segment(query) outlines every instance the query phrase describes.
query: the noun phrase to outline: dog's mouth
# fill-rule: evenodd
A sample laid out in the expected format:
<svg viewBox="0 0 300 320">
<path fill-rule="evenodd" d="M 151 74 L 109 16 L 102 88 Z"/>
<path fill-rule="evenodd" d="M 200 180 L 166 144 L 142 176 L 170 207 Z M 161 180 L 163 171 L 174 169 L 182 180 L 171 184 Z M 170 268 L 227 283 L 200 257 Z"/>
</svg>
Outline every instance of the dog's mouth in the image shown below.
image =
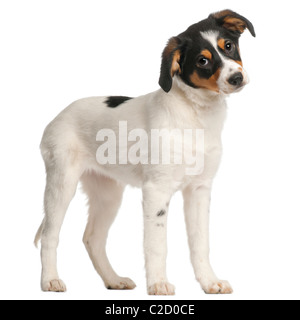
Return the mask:
<svg viewBox="0 0 300 320">
<path fill-rule="evenodd" d="M 245 86 L 249 83 L 248 77 L 246 75 L 240 83 L 231 82 L 227 80 L 225 81 L 220 81 L 219 86 L 220 92 L 227 94 L 237 93 L 243 90 Z"/>
<path fill-rule="evenodd" d="M 246 85 L 247 84 L 243 84 L 238 87 L 231 87 L 227 86 L 222 88 L 220 88 L 220 93 L 222 93 L 227 95 L 240 92 L 243 90 Z"/>
<path fill-rule="evenodd" d="M 248 83 L 243 83 L 245 84 L 242 84 L 237 88 L 233 91 L 236 92 L 236 93 L 242 91 L 247 84 Z"/>
<path fill-rule="evenodd" d="M 243 90 L 244 88 L 247 84 L 248 83 L 243 83 L 238 86 L 233 87 L 232 89 L 232 93 L 237 93 Z"/>
</svg>

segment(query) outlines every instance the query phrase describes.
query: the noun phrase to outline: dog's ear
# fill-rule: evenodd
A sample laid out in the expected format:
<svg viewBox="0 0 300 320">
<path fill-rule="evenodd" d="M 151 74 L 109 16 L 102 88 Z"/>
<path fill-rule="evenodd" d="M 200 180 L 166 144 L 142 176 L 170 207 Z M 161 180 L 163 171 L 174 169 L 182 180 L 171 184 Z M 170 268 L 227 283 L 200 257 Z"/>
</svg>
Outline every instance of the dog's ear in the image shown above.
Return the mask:
<svg viewBox="0 0 300 320">
<path fill-rule="evenodd" d="M 212 14 L 211 16 L 216 19 L 217 23 L 221 26 L 240 35 L 243 33 L 246 28 L 250 31 L 251 34 L 254 38 L 256 36 L 254 28 L 252 24 L 249 20 L 242 16 L 230 10 L 225 10 Z"/>
<path fill-rule="evenodd" d="M 178 37 L 174 37 L 169 40 L 167 45 L 164 50 L 162 56 L 161 71 L 160 73 L 159 84 L 165 92 L 169 92 L 172 87 L 173 78 L 175 74 L 180 74 L 182 71 L 183 49 L 183 43 Z"/>
</svg>

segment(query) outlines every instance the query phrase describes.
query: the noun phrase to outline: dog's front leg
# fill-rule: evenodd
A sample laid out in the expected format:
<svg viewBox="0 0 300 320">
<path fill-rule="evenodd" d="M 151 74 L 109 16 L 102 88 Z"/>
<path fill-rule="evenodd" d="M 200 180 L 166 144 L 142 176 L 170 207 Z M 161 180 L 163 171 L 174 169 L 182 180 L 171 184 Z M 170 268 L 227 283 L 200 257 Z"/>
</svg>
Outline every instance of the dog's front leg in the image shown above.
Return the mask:
<svg viewBox="0 0 300 320">
<path fill-rule="evenodd" d="M 193 186 L 186 188 L 183 193 L 184 199 L 185 216 L 192 262 L 196 278 L 200 283 L 204 291 L 209 294 L 218 294 L 216 293 L 227 294 L 232 293 L 232 289 L 229 283 L 226 281 L 219 280 L 214 273 L 210 264 L 209 257 L 209 212 L 211 192 L 211 183 L 207 182 L 196 188 Z"/>
<path fill-rule="evenodd" d="M 157 184 L 147 183 L 143 188 L 143 198 L 144 220 L 144 242 L 145 262 L 147 281 L 148 294 L 153 295 L 174 295 L 175 291 L 174 286 L 168 283 L 166 272 L 167 240 L 167 222 L 168 208 L 171 195 L 170 192 L 161 189 Z"/>
</svg>

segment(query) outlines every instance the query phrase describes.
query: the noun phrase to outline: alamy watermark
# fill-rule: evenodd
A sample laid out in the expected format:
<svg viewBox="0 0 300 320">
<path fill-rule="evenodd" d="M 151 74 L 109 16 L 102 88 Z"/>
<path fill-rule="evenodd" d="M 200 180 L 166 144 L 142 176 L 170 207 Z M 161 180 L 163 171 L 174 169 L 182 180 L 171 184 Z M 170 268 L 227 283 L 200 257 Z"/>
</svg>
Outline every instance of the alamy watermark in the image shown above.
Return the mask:
<svg viewBox="0 0 300 320">
<path fill-rule="evenodd" d="M 98 163 L 102 165 L 128 165 L 126 164 L 137 165 L 139 164 L 144 165 L 185 165 L 185 171 L 186 175 L 198 175 L 202 173 L 204 168 L 204 130 L 200 129 L 152 129 L 148 132 L 140 128 L 136 128 L 128 131 L 128 125 L 127 121 L 120 121 L 119 126 L 115 132 L 113 129 L 102 129 L 97 133 L 96 142 L 102 142 L 97 150 L 96 157 Z"/>
</svg>

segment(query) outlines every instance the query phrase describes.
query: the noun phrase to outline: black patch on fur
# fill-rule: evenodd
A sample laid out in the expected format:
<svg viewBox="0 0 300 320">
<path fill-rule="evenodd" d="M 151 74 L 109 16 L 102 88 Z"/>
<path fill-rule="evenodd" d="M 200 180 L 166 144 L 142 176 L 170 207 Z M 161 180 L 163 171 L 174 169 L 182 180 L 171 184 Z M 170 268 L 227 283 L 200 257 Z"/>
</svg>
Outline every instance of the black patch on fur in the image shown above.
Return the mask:
<svg viewBox="0 0 300 320">
<path fill-rule="evenodd" d="M 115 108 L 127 101 L 134 98 L 123 96 L 109 96 L 105 102 L 109 108 Z"/>
<path fill-rule="evenodd" d="M 158 217 L 164 216 L 166 213 L 166 211 L 164 210 L 160 210 L 157 214 Z"/>
</svg>

